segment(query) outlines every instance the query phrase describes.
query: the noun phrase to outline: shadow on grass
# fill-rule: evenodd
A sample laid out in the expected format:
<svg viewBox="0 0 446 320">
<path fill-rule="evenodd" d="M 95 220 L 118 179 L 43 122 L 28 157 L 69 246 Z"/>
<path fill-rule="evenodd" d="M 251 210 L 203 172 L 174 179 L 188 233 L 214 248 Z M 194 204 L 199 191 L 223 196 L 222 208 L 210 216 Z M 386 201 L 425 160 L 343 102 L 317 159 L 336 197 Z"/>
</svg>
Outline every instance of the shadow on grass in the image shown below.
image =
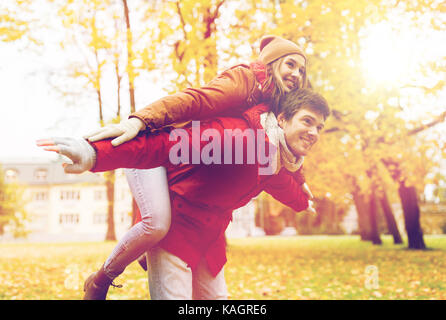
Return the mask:
<svg viewBox="0 0 446 320">
<path fill-rule="evenodd" d="M 406 247 L 402 248 L 398 248 L 399 250 L 411 252 L 445 252 L 446 250 L 441 248 L 435 248 L 429 247 L 422 249 L 417 249 Z"/>
<path fill-rule="evenodd" d="M 446 248 L 440 248 L 433 246 L 429 246 L 423 249 L 409 248 L 406 243 L 400 244 L 391 244 L 387 243 L 382 246 L 380 245 L 375 245 L 376 248 L 386 250 L 393 251 L 397 251 L 418 252 L 446 252 Z"/>
</svg>

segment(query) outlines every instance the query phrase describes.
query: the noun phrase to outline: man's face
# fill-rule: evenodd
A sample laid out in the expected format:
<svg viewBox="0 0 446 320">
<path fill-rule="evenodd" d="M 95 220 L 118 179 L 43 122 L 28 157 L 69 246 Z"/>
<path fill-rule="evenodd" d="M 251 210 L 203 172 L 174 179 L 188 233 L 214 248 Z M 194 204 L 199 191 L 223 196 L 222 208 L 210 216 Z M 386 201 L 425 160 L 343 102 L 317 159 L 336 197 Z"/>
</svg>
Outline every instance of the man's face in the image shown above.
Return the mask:
<svg viewBox="0 0 446 320">
<path fill-rule="evenodd" d="M 307 108 L 303 107 L 290 119 L 288 121 L 284 119 L 282 113 L 278 117 L 279 126 L 283 129 L 287 145 L 291 152 L 297 157 L 306 155 L 314 144 L 318 141 L 320 133 L 323 129 L 325 121 L 322 115 Z"/>
<path fill-rule="evenodd" d="M 300 55 L 296 54 L 292 54 L 285 56 L 279 68 L 279 74 L 282 79 L 286 93 L 296 87 L 301 87 L 303 78 L 305 71 L 305 58 Z"/>
</svg>

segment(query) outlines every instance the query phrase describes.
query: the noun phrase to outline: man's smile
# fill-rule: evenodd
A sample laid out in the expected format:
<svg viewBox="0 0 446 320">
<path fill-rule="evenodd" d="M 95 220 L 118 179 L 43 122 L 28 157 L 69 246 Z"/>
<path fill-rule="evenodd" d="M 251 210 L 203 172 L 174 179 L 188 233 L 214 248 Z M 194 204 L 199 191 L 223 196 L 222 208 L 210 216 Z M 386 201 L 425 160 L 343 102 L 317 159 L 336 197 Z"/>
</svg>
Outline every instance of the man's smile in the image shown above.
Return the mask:
<svg viewBox="0 0 446 320">
<path fill-rule="evenodd" d="M 303 145 L 304 148 L 309 149 L 310 149 L 315 142 L 315 139 L 309 138 L 311 137 L 304 136 L 300 136 L 300 140 L 302 141 Z"/>
</svg>

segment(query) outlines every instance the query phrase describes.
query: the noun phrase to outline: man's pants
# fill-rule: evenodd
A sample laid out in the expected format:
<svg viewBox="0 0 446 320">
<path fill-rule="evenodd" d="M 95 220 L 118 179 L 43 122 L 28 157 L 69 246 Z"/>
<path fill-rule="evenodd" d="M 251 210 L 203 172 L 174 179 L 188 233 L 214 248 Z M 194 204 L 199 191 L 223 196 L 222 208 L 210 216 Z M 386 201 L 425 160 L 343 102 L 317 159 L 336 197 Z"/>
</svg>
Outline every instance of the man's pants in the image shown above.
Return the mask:
<svg viewBox="0 0 446 320">
<path fill-rule="evenodd" d="M 222 300 L 227 299 L 227 289 L 224 277 L 224 271 L 223 268 L 215 278 L 209 272 L 204 259 L 202 259 L 196 269 L 192 271 L 183 260 L 156 246 L 147 252 L 148 260 L 148 270 L 150 295 L 152 300 Z"/>
</svg>

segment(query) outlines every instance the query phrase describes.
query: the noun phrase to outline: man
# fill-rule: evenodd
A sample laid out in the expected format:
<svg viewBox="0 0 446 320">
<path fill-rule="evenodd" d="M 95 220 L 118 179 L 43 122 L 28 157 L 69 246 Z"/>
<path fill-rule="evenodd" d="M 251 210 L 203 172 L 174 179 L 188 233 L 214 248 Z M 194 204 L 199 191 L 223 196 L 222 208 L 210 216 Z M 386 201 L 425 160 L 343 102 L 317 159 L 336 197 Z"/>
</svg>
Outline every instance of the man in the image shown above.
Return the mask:
<svg viewBox="0 0 446 320">
<path fill-rule="evenodd" d="M 224 232 L 232 217 L 232 211 L 246 204 L 262 191 L 268 192 L 275 198 L 296 211 L 305 210 L 308 206 L 308 197 L 302 190 L 303 178 L 301 174 L 303 158 L 317 141 L 329 112 L 328 104 L 323 97 L 308 89 L 292 90 L 279 101 L 279 114 L 274 115 L 266 105 L 258 105 L 248 110 L 242 118 L 217 118 L 189 125 L 181 129 L 169 129 L 152 133 L 141 134 L 135 139 L 116 147 L 112 146 L 109 139 L 88 144 L 85 140 L 59 139 L 39 143 L 48 150 L 61 153 L 73 160 L 73 165 L 66 166 L 66 172 L 89 170 L 99 172 L 123 167 L 140 168 L 166 167 L 171 197 L 172 219 L 170 230 L 158 246 L 149 252 L 150 257 L 149 278 L 151 299 L 226 299 L 227 293 L 223 270 L 226 259 Z"/>
</svg>

